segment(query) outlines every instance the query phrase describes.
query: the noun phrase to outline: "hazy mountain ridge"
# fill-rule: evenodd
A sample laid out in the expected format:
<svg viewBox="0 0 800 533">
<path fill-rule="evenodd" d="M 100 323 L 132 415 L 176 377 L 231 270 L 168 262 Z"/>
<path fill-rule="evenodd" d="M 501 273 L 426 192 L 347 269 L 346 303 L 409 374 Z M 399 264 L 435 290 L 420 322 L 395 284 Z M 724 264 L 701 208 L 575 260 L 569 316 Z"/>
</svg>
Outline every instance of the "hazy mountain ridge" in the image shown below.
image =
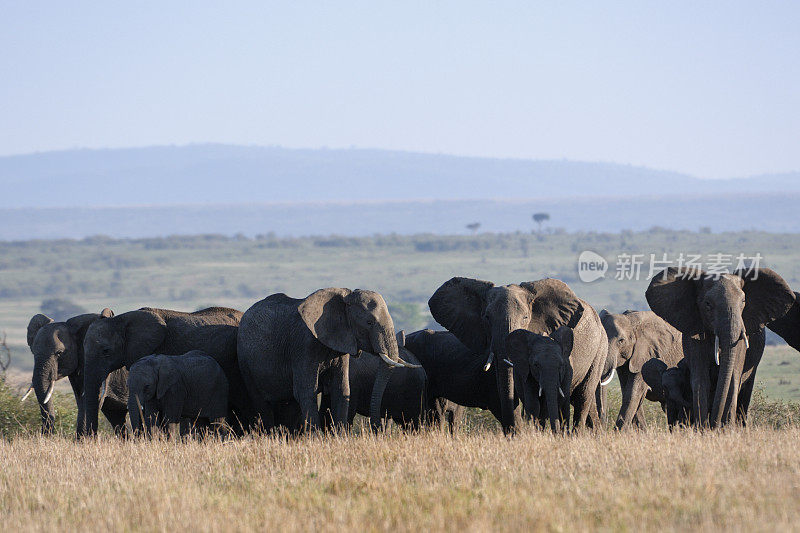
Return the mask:
<svg viewBox="0 0 800 533">
<path fill-rule="evenodd" d="M 301 202 L 335 202 L 446 199 L 453 200 L 647 196 L 752 192 L 800 192 L 800 172 L 723 180 L 705 180 L 678 173 L 626 165 L 558 160 L 495 159 L 366 149 L 295 149 L 206 144 L 200 145 L 94 150 L 75 150 L 0 157 L 0 186 L 5 192 L 0 198 L 0 207 L 60 207 Z"/>
</svg>

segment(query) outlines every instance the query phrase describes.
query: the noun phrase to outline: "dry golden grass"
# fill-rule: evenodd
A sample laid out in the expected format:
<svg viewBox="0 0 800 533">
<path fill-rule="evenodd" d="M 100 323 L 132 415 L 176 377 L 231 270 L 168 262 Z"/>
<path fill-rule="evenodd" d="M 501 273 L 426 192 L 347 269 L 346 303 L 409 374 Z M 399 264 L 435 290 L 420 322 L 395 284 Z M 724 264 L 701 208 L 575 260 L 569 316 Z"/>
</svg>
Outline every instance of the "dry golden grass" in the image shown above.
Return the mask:
<svg viewBox="0 0 800 533">
<path fill-rule="evenodd" d="M 437 530 L 460 531 L 515 530 L 656 530 L 701 529 L 771 530 L 790 529 L 800 524 L 800 430 L 743 429 L 704 434 L 658 430 L 558 437 L 525 429 L 513 440 L 489 431 L 451 436 L 435 432 L 410 435 L 311 436 L 287 441 L 267 436 L 227 442 L 120 441 L 109 437 L 78 443 L 67 437 L 24 437 L 0 441 L 0 516 L 5 530 L 198 530 L 207 531 L 278 530 Z"/>
</svg>

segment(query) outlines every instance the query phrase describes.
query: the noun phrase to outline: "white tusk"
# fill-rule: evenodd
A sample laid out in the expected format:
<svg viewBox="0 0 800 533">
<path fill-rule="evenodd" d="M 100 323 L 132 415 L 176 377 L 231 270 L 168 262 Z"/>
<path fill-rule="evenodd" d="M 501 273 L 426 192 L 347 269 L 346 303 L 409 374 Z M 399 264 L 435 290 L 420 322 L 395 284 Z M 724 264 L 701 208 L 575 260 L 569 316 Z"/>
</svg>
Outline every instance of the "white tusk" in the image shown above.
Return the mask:
<svg viewBox="0 0 800 533">
<path fill-rule="evenodd" d="M 33 385 L 31 385 L 27 391 L 21 399 L 20 402 L 24 402 L 30 395 L 33 391 Z"/>
<path fill-rule="evenodd" d="M 55 382 L 54 380 L 51 384 L 43 403 L 43 404 L 47 404 L 50 400 L 53 393 Z"/>
<path fill-rule="evenodd" d="M 559 386 L 559 393 L 561 397 L 565 397 L 565 395 L 561 388 Z"/>
<path fill-rule="evenodd" d="M 543 392 L 541 385 L 539 388 L 539 397 L 543 396 L 542 395 L 542 391 Z"/>
<path fill-rule="evenodd" d="M 606 386 L 607 385 L 613 380 L 615 373 L 616 369 L 614 368 L 611 373 L 609 377 L 604 381 L 601 381 L 600 385 L 602 386 Z"/>
<path fill-rule="evenodd" d="M 415 364 L 410 363 L 400 358 L 399 362 L 405 367 L 407 368 L 414 369 L 421 368 L 421 365 Z"/>
<path fill-rule="evenodd" d="M 744 332 L 743 334 L 744 341 L 745 343 L 746 349 L 749 349 L 749 342 L 748 337 Z"/>
<path fill-rule="evenodd" d="M 486 363 L 484 367 L 484 371 L 488 371 L 491 367 L 494 357 L 494 353 L 490 352 Z"/>
<path fill-rule="evenodd" d="M 509 367 L 513 367 L 514 366 L 512 362 L 507 359 L 503 359 L 504 363 L 506 363 Z"/>
<path fill-rule="evenodd" d="M 715 339 L 714 352 L 716 365 L 719 366 L 719 340 L 718 336 L 715 335 Z"/>
<path fill-rule="evenodd" d="M 403 367 L 404 365 L 400 363 L 394 361 L 390 359 L 387 355 L 383 353 L 378 353 L 379 357 L 386 363 L 392 367 Z"/>
</svg>

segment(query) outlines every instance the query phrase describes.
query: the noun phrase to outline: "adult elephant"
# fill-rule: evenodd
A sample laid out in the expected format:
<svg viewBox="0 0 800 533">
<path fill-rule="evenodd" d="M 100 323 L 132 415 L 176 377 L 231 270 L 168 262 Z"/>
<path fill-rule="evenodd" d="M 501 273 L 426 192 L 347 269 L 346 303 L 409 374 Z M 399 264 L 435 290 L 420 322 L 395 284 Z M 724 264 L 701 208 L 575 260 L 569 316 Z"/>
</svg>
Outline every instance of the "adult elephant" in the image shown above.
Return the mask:
<svg viewBox="0 0 800 533">
<path fill-rule="evenodd" d="M 800 351 L 800 293 L 795 292 L 795 299 L 793 304 L 786 314 L 768 324 L 767 327 L 785 340 L 793 348 Z"/>
<path fill-rule="evenodd" d="M 382 420 L 390 419 L 406 430 L 418 430 L 427 417 L 429 401 L 427 395 L 427 376 L 423 367 L 417 368 L 394 368 L 390 373 L 390 377 L 385 389 L 381 403 L 380 410 Z M 348 417 L 348 424 L 352 424 L 356 413 L 369 418 L 371 407 L 371 399 L 376 379 L 384 363 L 377 357 L 359 357 L 349 359 L 349 375 L 350 397 Z M 419 361 L 405 346 L 405 333 L 401 331 L 396 334 L 401 359 L 412 364 L 419 365 Z M 320 410 L 324 425 L 328 426 L 332 421 L 330 393 L 326 391 L 323 395 Z"/>
<path fill-rule="evenodd" d="M 652 311 L 626 311 L 620 314 L 613 314 L 603 310 L 600 317 L 608 337 L 608 361 L 613 361 L 620 383 L 622 395 L 622 405 L 616 421 L 616 429 L 623 429 L 635 424 L 641 427 L 646 425 L 641 408 L 644 397 L 652 401 L 658 401 L 653 393 L 648 392 L 648 385 L 641 374 L 643 365 L 651 359 L 659 359 L 669 367 L 674 367 L 684 358 L 681 333 Z"/>
<path fill-rule="evenodd" d="M 22 400 L 34 391 L 40 407 L 43 433 L 50 433 L 54 427 L 55 411 L 51 399 L 56 381 L 66 377 L 69 381 L 74 394 L 78 410 L 76 430 L 80 435 L 84 424 L 84 403 L 82 399 L 84 387 L 84 357 L 83 344 L 86 331 L 92 323 L 99 319 L 113 316 L 111 309 L 104 309 L 100 314 L 90 313 L 79 315 L 62 322 L 56 322 L 42 313 L 32 316 L 27 328 L 27 342 L 34 357 L 34 364 L 31 387 Z M 117 435 L 125 434 L 125 419 L 127 412 L 127 370 L 122 369 L 114 371 L 110 376 L 107 398 L 102 410 Z"/>
<path fill-rule="evenodd" d="M 243 378 L 265 429 L 272 429 L 281 415 L 279 406 L 299 405 L 302 428 L 314 429 L 320 421 L 317 399 L 318 392 L 329 391 L 333 422 L 339 426 L 347 425 L 350 397 L 349 370 L 350 356 L 358 356 L 362 351 L 377 355 L 383 360 L 376 377 L 370 400 L 370 417 L 373 428 L 380 427 L 380 407 L 383 394 L 389 381 L 391 367 L 414 366 L 401 360 L 392 320 L 385 302 L 381 295 L 374 291 L 327 288 L 316 291 L 303 299 L 292 298 L 282 293 L 272 295 L 254 304 L 243 315 L 238 337 L 238 352 Z"/>
<path fill-rule="evenodd" d="M 692 385 L 692 406 L 693 422 L 698 425 L 716 427 L 735 421 L 745 424 L 757 367 L 763 354 L 765 325 L 786 314 L 794 301 L 794 294 L 786 283 L 777 273 L 768 268 L 739 270 L 731 274 L 711 275 L 697 269 L 671 267 L 653 277 L 646 292 L 646 298 L 652 310 L 682 333 L 684 353 L 688 359 Z M 716 387 L 712 389 L 712 374 L 717 376 Z M 709 419 L 709 400 L 713 401 Z"/>
<path fill-rule="evenodd" d="M 84 384 L 87 433 L 93 434 L 97 432 L 98 409 L 104 402 L 108 373 L 121 368 L 129 369 L 136 361 L 154 353 L 178 356 L 198 349 L 212 356 L 222 368 L 230 384 L 231 425 L 238 430 L 245 429 L 250 421 L 250 402 L 241 380 L 236 355 L 237 329 L 242 313 L 234 309 L 219 307 L 213 307 L 190 313 L 163 309 L 145 308 L 97 320 L 88 327 L 84 341 Z"/>
<path fill-rule="evenodd" d="M 405 347 L 412 352 L 427 374 L 427 393 L 429 405 L 428 422 L 437 422 L 441 425 L 447 424 L 452 432 L 462 416 L 464 407 L 469 407 L 489 410 L 500 422 L 502 410 L 494 373 L 484 371 L 485 359 L 483 355 L 468 348 L 451 332 L 426 329 L 414 332 L 406 336 Z M 515 398 L 512 409 L 517 403 Z"/>
<path fill-rule="evenodd" d="M 512 365 L 508 358 L 507 338 L 512 331 L 523 329 L 536 333 L 549 335 L 562 326 L 575 327 L 586 309 L 597 315 L 592 308 L 580 300 L 566 284 L 556 279 L 546 279 L 514 285 L 495 286 L 492 282 L 455 276 L 438 288 L 429 301 L 430 310 L 436 321 L 450 331 L 474 353 L 481 354 L 485 362 L 484 369 L 493 371 L 500 402 L 500 420 L 505 434 L 513 433 L 515 424 L 514 417 L 515 398 L 513 382 Z"/>
</svg>

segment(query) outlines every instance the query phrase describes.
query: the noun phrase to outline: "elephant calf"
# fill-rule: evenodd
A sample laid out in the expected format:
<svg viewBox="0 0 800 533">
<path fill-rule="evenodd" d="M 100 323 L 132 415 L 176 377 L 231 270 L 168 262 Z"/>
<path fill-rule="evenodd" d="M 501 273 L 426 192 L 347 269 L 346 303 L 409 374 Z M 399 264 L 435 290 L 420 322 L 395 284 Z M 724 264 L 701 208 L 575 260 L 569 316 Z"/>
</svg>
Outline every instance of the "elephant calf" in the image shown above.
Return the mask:
<svg viewBox="0 0 800 533">
<path fill-rule="evenodd" d="M 129 393 L 128 406 L 132 428 L 139 433 L 142 429 L 143 420 L 149 434 L 154 425 L 167 428 L 171 437 L 179 437 L 181 418 L 187 418 L 193 420 L 206 419 L 218 429 L 224 424 L 228 406 L 228 382 L 220 365 L 211 357 L 200 351 L 192 351 L 182 356 L 152 355 L 142 358 L 131 366 L 128 381 Z"/>
<path fill-rule="evenodd" d="M 677 366 L 669 367 L 663 360 L 653 358 L 644 363 L 641 370 L 641 374 L 645 382 L 651 389 L 648 398 L 652 395 L 652 399 L 660 403 L 667 416 L 669 427 L 673 428 L 676 424 L 689 425 L 691 418 L 691 408 L 692 394 L 690 374 L 687 359 L 681 359 Z"/>
</svg>

